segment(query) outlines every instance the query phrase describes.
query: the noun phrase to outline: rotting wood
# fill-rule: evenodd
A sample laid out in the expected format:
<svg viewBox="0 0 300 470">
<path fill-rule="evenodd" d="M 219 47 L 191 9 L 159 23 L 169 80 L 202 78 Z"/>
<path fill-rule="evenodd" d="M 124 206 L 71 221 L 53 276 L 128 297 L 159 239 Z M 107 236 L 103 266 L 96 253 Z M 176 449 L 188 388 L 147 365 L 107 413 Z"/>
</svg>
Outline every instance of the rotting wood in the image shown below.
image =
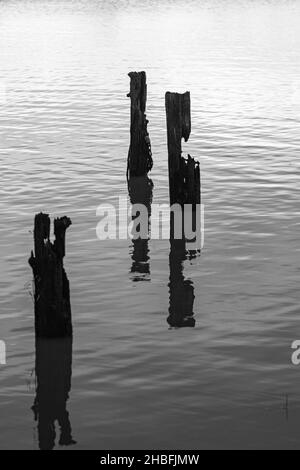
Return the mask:
<svg viewBox="0 0 300 470">
<path fill-rule="evenodd" d="M 189 155 L 186 160 L 182 155 L 182 138 L 187 142 L 190 136 L 191 130 L 191 103 L 189 91 L 183 94 L 167 92 L 165 99 L 167 123 L 168 153 L 169 179 L 170 203 L 173 204 L 178 203 L 183 206 L 186 204 L 192 204 L 194 209 L 196 204 L 201 204 L 200 191 L 200 163 Z"/>
<path fill-rule="evenodd" d="M 67 229 L 71 224 L 71 220 L 67 217 L 55 219 L 54 226 L 55 241 L 51 244 L 50 237 L 50 220 L 49 215 L 41 213 L 35 216 L 34 229 L 34 249 L 29 260 L 29 263 L 33 270 L 35 291 L 34 294 L 35 316 L 35 331 L 37 337 L 68 337 L 72 336 L 72 325 L 69 282 L 64 268 L 63 261 L 65 254 L 65 234 Z"/>
<path fill-rule="evenodd" d="M 150 137 L 147 129 L 148 121 L 145 114 L 146 108 L 147 95 L 146 72 L 129 72 L 130 82 L 130 92 L 127 96 L 131 98 L 130 129 L 130 146 L 128 155 L 127 174 L 127 178 L 147 175 L 153 166 Z"/>
</svg>

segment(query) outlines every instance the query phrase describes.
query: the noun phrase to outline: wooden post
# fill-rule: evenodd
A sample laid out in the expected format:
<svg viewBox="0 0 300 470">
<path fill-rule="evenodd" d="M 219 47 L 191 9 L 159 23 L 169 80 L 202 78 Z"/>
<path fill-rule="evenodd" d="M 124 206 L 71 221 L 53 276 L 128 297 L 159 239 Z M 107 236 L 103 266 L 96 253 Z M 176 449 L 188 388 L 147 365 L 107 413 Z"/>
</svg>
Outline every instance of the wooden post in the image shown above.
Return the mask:
<svg viewBox="0 0 300 470">
<path fill-rule="evenodd" d="M 65 255 L 65 233 L 67 229 L 71 224 L 71 220 L 66 217 L 55 219 L 54 224 L 55 240 L 53 245 L 50 240 L 50 217 L 46 214 L 41 213 L 35 216 L 34 235 L 34 254 L 32 251 L 29 263 L 33 270 L 35 289 L 34 299 L 35 303 L 35 329 L 37 337 L 68 337 L 72 336 L 72 328 L 70 296 L 69 282 L 63 266 L 63 259 Z"/>
<path fill-rule="evenodd" d="M 165 99 L 167 123 L 168 153 L 169 175 L 170 199 L 171 205 L 177 203 L 183 206 L 185 204 L 200 204 L 200 164 L 189 155 L 188 159 L 182 158 L 182 138 L 187 142 L 190 136 L 191 130 L 191 104 L 189 91 L 183 94 L 167 92 Z"/>
<path fill-rule="evenodd" d="M 171 206 L 178 203 L 181 207 L 181 211 L 183 232 L 181 239 L 176 239 L 175 234 L 175 214 L 171 211 L 170 226 L 170 254 L 169 258 L 170 272 L 169 293 L 170 297 L 168 322 L 171 327 L 195 327 L 195 320 L 193 311 L 194 299 L 194 287 L 192 281 L 185 279 L 183 272 L 183 264 L 187 257 L 187 251 L 184 222 L 185 205 L 190 204 L 193 210 L 193 226 L 195 225 L 197 204 L 201 204 L 200 171 L 200 164 L 189 155 L 186 159 L 182 155 L 182 138 L 187 142 L 190 136 L 191 130 L 191 104 L 189 91 L 183 94 L 167 92 L 165 99 L 167 123 L 168 155 L 170 202 Z"/>
<path fill-rule="evenodd" d="M 128 155 L 127 178 L 138 176 L 145 176 L 152 169 L 153 164 L 150 139 L 147 128 L 148 121 L 145 114 L 147 97 L 146 72 L 129 72 L 130 82 L 130 92 L 127 96 L 131 98 L 131 113 L 130 136 L 130 146 Z"/>
</svg>

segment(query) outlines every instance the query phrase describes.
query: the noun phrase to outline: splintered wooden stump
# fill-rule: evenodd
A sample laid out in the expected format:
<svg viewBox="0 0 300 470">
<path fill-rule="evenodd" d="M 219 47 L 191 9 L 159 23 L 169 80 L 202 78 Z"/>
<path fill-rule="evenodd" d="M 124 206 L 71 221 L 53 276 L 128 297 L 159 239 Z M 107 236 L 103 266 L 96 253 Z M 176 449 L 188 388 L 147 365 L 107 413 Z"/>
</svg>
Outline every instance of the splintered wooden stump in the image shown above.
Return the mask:
<svg viewBox="0 0 300 470">
<path fill-rule="evenodd" d="M 127 175 L 128 179 L 137 176 L 145 176 L 152 169 L 153 164 L 150 139 L 147 128 L 148 121 L 145 114 L 147 97 L 146 72 L 129 72 L 130 82 L 130 92 L 127 96 L 131 98 L 131 113 L 130 136 L 130 146 L 128 156 L 128 160 Z"/>
<path fill-rule="evenodd" d="M 34 233 L 34 254 L 32 251 L 29 263 L 33 270 L 35 289 L 34 297 L 35 307 L 35 329 L 37 337 L 68 337 L 72 336 L 72 326 L 69 282 L 63 264 L 63 259 L 65 255 L 65 234 L 67 229 L 71 224 L 71 220 L 66 217 L 55 219 L 54 226 L 55 241 L 51 244 L 50 237 L 50 217 L 46 214 L 41 213 L 35 216 Z"/>
<path fill-rule="evenodd" d="M 190 156 L 186 159 L 182 156 L 182 139 L 188 141 L 191 131 L 191 104 L 189 91 L 183 94 L 167 92 L 165 99 L 167 123 L 168 153 L 169 175 L 170 199 L 171 205 L 177 203 L 183 206 L 185 204 L 191 204 L 194 206 L 201 203 L 200 190 L 200 164 Z"/>
</svg>

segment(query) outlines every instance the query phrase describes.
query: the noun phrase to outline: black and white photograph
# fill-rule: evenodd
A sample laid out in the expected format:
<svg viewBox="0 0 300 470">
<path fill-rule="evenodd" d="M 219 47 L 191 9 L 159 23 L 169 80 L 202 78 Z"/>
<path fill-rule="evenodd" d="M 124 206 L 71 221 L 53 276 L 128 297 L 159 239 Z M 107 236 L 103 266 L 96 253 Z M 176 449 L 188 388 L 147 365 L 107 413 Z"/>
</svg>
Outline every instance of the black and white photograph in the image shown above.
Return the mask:
<svg viewBox="0 0 300 470">
<path fill-rule="evenodd" d="M 93 451 L 96 469 L 104 465 L 131 468 L 159 465 L 171 467 L 202 464 L 201 450 L 300 450 L 300 109 L 300 0 L 0 0 L 0 451 Z"/>
</svg>

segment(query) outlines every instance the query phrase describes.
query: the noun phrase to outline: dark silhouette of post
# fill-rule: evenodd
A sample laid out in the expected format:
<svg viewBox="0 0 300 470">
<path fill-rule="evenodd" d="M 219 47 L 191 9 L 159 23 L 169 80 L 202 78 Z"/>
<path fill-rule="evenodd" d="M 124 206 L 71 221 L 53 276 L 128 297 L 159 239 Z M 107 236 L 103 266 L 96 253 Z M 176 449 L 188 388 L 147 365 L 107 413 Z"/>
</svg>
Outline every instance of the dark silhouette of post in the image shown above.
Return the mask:
<svg viewBox="0 0 300 470">
<path fill-rule="evenodd" d="M 192 204 L 194 210 L 196 204 L 200 204 L 200 167 L 199 162 L 195 161 L 189 154 L 186 160 L 182 155 L 182 138 L 187 142 L 190 136 L 191 130 L 191 103 L 189 91 L 183 94 L 167 92 L 165 99 L 167 123 L 168 157 L 170 201 L 171 205 L 177 203 L 183 206 L 185 204 Z"/>
<path fill-rule="evenodd" d="M 153 164 L 150 139 L 147 128 L 148 121 L 145 114 L 146 108 L 147 95 L 146 72 L 129 72 L 130 82 L 130 93 L 127 95 L 131 100 L 130 146 L 128 155 L 127 178 L 138 176 L 145 176 L 152 169 Z"/>
<path fill-rule="evenodd" d="M 60 429 L 59 445 L 66 446 L 76 444 L 72 437 L 72 432 L 67 405 L 71 388 L 72 368 L 72 338 L 47 339 L 43 338 L 36 338 L 36 396 L 32 409 L 34 413 L 34 417 L 37 422 L 39 448 L 42 450 L 51 450 L 55 447 L 56 435 L 55 424 L 57 420 Z"/>
<path fill-rule="evenodd" d="M 71 220 L 66 217 L 55 219 L 54 226 L 55 241 L 51 244 L 50 237 L 50 217 L 46 214 L 41 213 L 36 215 L 34 226 L 34 254 L 32 251 L 29 263 L 33 270 L 35 289 L 34 297 L 35 311 L 35 331 L 37 337 L 65 337 L 72 336 L 72 327 L 69 282 L 63 264 L 63 259 L 65 255 L 65 233 L 67 229 L 71 224 Z"/>
<path fill-rule="evenodd" d="M 147 280 L 150 273 L 150 261 L 149 250 L 150 226 L 151 208 L 153 193 L 153 183 L 151 179 L 146 176 L 141 177 L 132 177 L 128 182 L 128 188 L 131 204 L 143 204 L 148 212 L 148 238 L 139 238 L 131 240 L 133 244 L 131 273 L 134 274 L 133 280 L 136 281 Z M 133 216 L 133 220 L 136 220 L 137 216 Z"/>
<path fill-rule="evenodd" d="M 170 326 L 174 328 L 191 327 L 195 327 L 195 321 L 193 309 L 195 296 L 193 283 L 191 280 L 185 279 L 183 272 L 184 262 L 187 258 L 186 244 L 184 239 L 174 239 L 170 238 L 170 244 L 169 265 L 170 269 L 169 288 L 169 314 L 167 321 Z"/>
<path fill-rule="evenodd" d="M 200 250 L 193 248 L 191 250 L 185 235 L 182 231 L 181 237 L 177 237 L 177 231 L 175 226 L 177 223 L 176 211 L 172 211 L 170 219 L 170 242 L 169 265 L 170 270 L 169 285 L 169 315 L 167 319 L 168 324 L 174 328 L 191 327 L 195 327 L 196 321 L 194 317 L 194 299 L 195 299 L 193 282 L 184 276 L 184 262 L 188 259 L 190 260 L 195 258 L 200 254 Z M 199 184 L 199 193 L 197 193 L 197 201 L 201 201 L 201 189 Z M 183 219 L 184 211 L 180 205 L 178 210 L 181 214 L 183 225 Z M 189 157 L 186 164 L 189 169 Z M 192 169 L 194 164 L 190 163 Z M 196 238 L 199 235 L 196 231 Z"/>
</svg>

